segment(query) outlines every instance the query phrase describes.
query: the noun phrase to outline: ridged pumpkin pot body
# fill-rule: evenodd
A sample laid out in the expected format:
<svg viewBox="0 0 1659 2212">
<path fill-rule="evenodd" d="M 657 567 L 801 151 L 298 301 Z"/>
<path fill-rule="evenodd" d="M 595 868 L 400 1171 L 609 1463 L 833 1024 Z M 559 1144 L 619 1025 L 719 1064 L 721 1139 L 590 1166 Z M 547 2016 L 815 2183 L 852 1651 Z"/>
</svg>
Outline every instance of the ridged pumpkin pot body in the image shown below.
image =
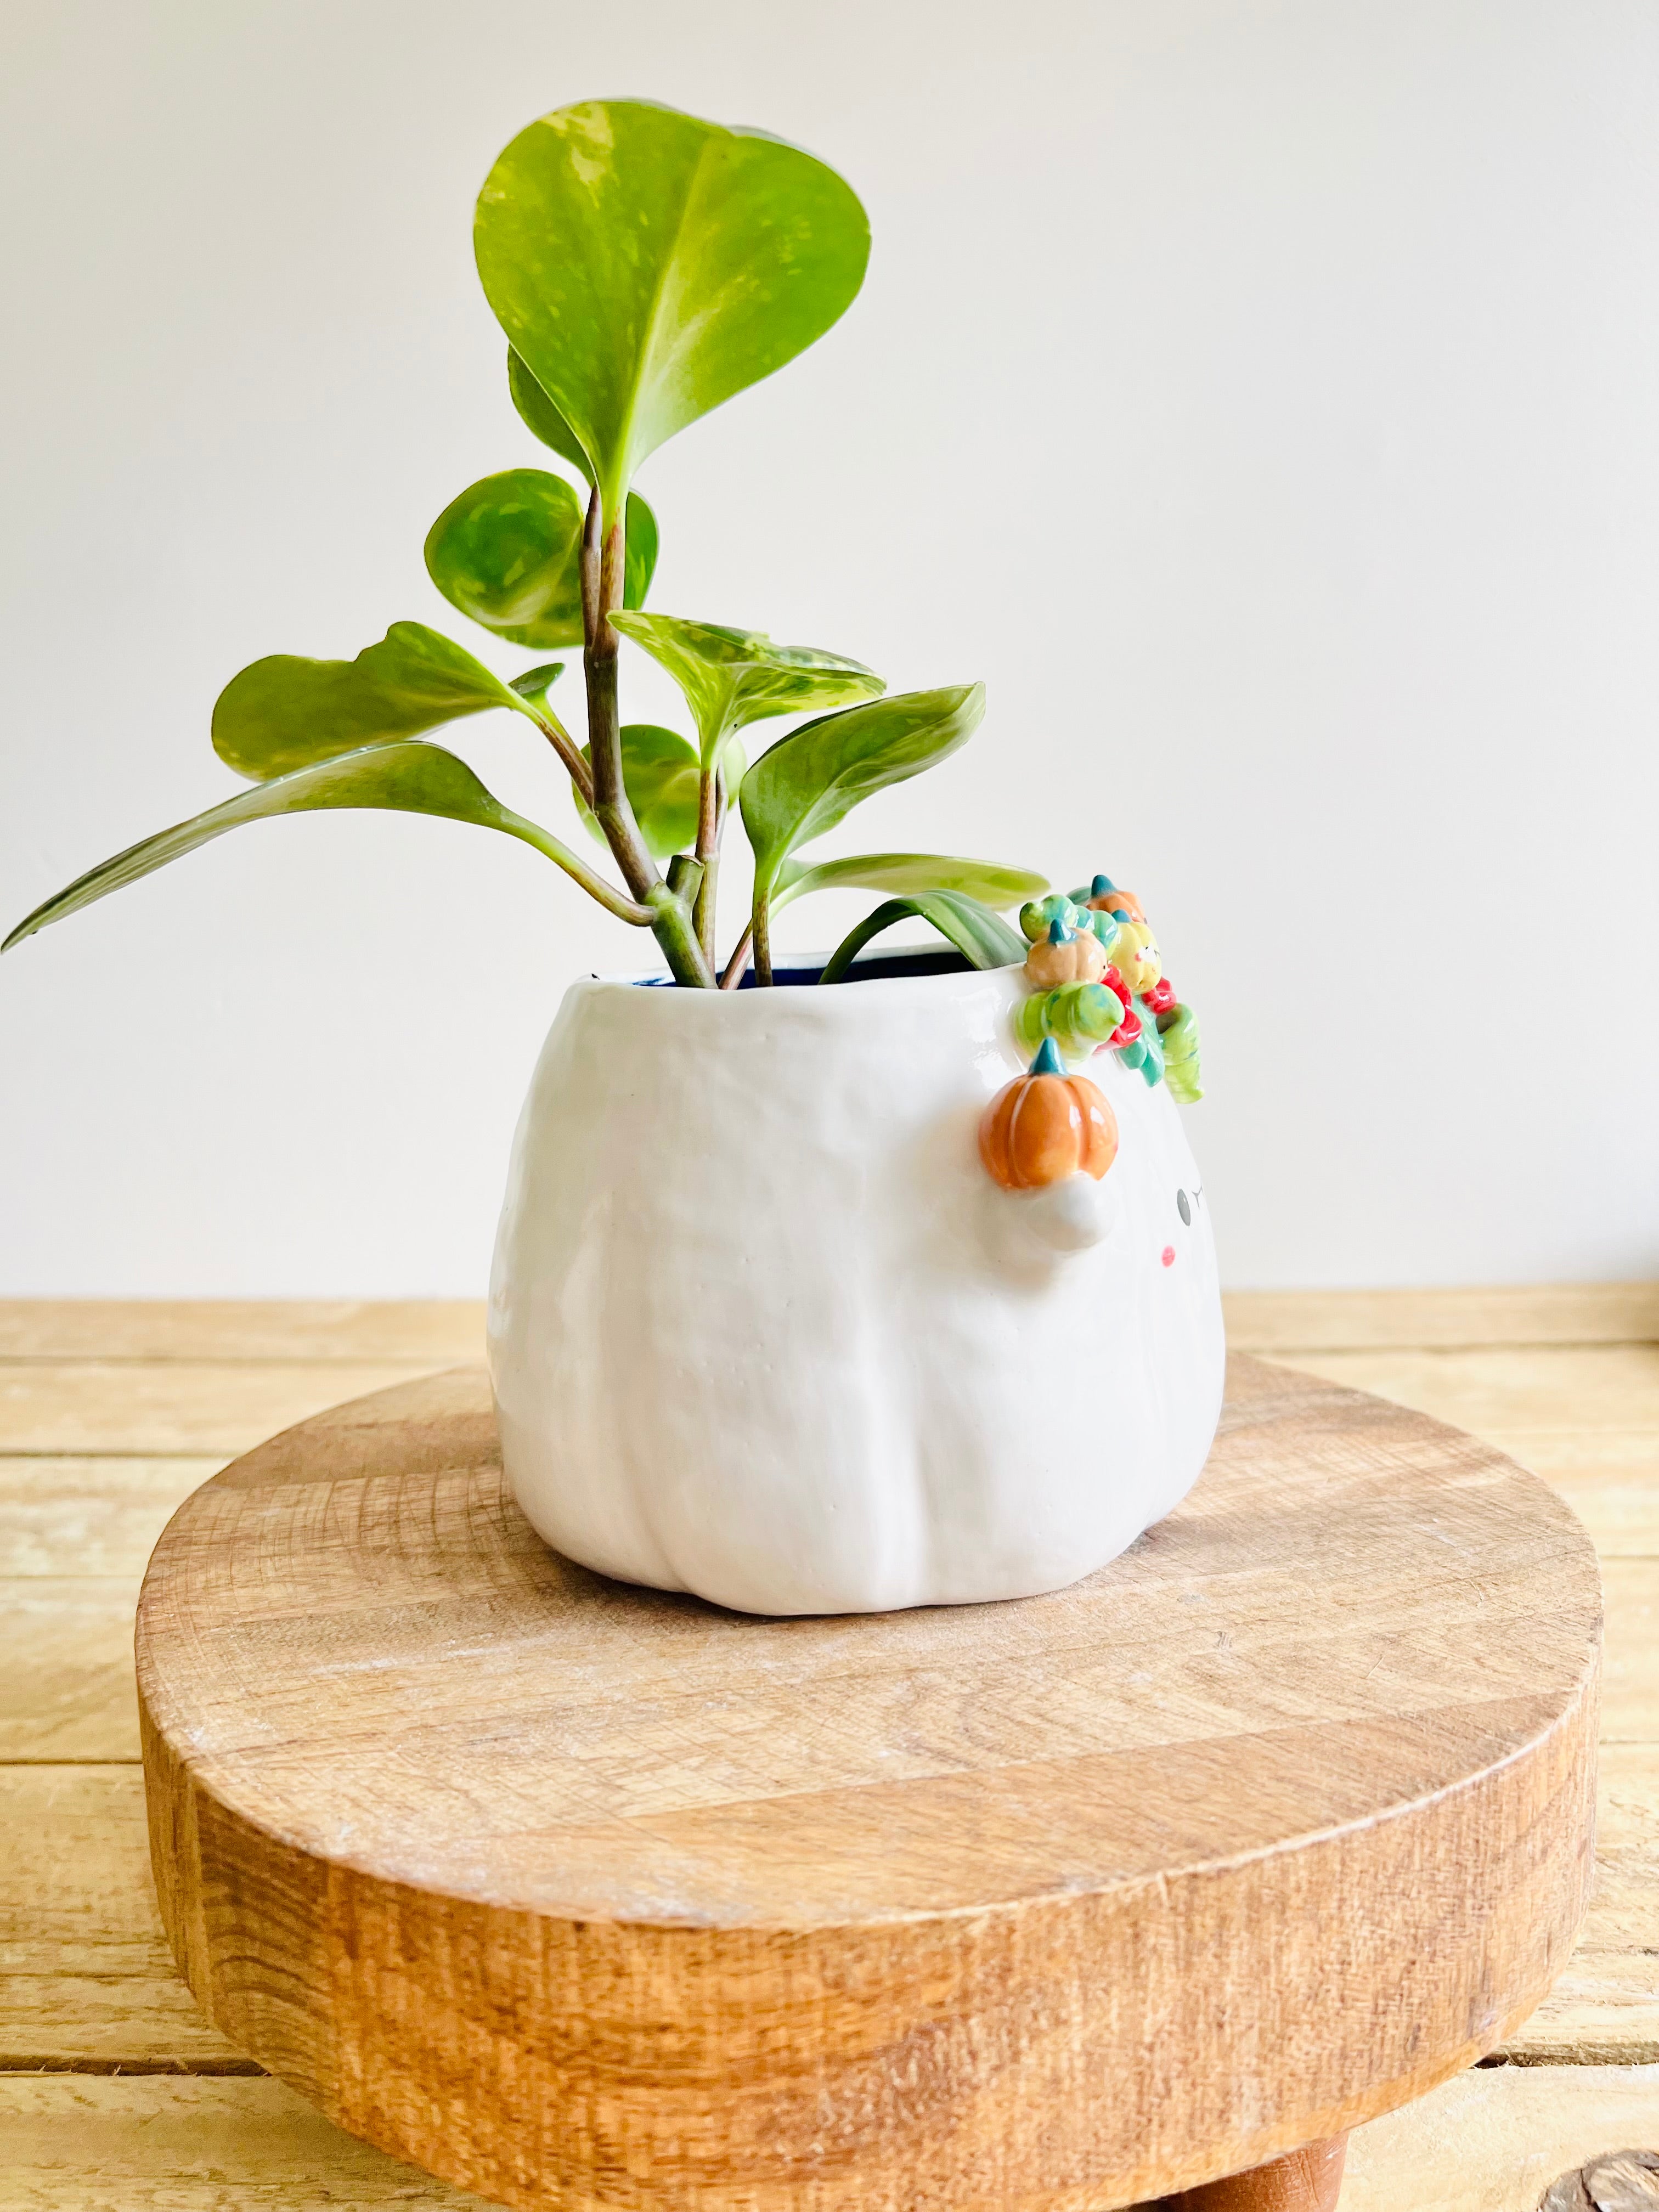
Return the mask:
<svg viewBox="0 0 1659 2212">
<path fill-rule="evenodd" d="M 762 1613 L 839 1613 L 1013 1598 L 1061 1587 L 1109 1560 L 1182 1498 L 1200 1471 L 1220 1411 L 1224 1346 L 1209 1213 L 1177 1106 L 1106 1053 L 1089 1065 L 1119 1125 L 1118 1157 L 1089 1194 L 1104 1224 L 1086 1249 L 1055 1250 L 1032 1230 L 1050 1193 L 1001 1189 L 981 1163 L 977 1128 L 988 1100 L 1024 1066 L 1011 1018 L 1024 987 L 1012 969 L 720 994 L 589 980 L 571 988 L 543 1050 L 516 1136 L 492 1279 L 489 1344 L 505 1464 L 517 1500 L 551 1546 L 601 1573 Z"/>
</svg>

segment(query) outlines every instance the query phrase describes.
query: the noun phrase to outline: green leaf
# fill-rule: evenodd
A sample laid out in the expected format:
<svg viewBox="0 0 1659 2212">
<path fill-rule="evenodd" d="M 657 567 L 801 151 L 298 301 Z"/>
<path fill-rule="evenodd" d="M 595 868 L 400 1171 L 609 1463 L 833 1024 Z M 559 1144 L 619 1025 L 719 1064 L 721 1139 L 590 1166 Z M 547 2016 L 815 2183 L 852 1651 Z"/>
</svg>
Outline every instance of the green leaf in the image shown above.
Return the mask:
<svg viewBox="0 0 1659 2212">
<path fill-rule="evenodd" d="M 630 491 L 627 498 L 624 551 L 623 609 L 631 611 L 643 607 L 658 560 L 659 543 L 658 528 L 653 511 L 643 499 Z"/>
<path fill-rule="evenodd" d="M 483 289 L 512 345 L 583 452 L 590 479 L 600 486 L 607 525 L 621 512 L 623 495 L 643 459 L 679 429 L 793 358 L 830 327 L 858 293 L 869 253 L 868 221 L 850 186 L 813 156 L 757 131 L 722 127 L 651 102 L 589 101 L 546 115 L 515 137 L 495 161 L 477 202 L 474 245 Z"/>
<path fill-rule="evenodd" d="M 696 751 L 681 734 L 659 726 L 634 724 L 623 726 L 621 734 L 624 787 L 643 837 L 653 856 L 660 860 L 690 847 L 695 842 L 699 808 L 699 762 Z M 607 843 L 602 828 L 573 787 L 577 808 L 590 834 L 602 847 Z M 584 746 L 583 757 L 591 763 L 591 749 Z"/>
<path fill-rule="evenodd" d="M 823 709 L 874 698 L 885 690 L 884 680 L 857 662 L 818 649 L 776 646 L 764 635 L 659 614 L 633 613 L 613 617 L 614 626 L 649 653 L 673 677 L 686 699 L 698 730 L 703 763 L 711 766 L 726 734 L 760 720 L 813 708 Z"/>
<path fill-rule="evenodd" d="M 244 823 L 307 811 L 361 808 L 425 813 L 492 828 L 520 839 L 567 866 L 575 857 L 543 830 L 501 805 L 462 761 L 441 748 L 422 743 L 398 742 L 326 758 L 264 782 L 182 823 L 139 842 L 88 872 L 35 909 L 9 933 L 0 951 L 7 950 L 28 936 Z"/>
<path fill-rule="evenodd" d="M 452 502 L 435 520 L 425 540 L 425 562 L 431 580 L 454 607 L 495 635 L 513 642 L 543 650 L 580 647 L 583 642 L 580 562 L 585 520 L 585 503 L 567 480 L 536 469 L 511 469 L 478 481 Z M 643 501 L 629 495 L 623 594 L 630 608 L 642 602 L 655 564 L 658 540 L 654 518 Z"/>
<path fill-rule="evenodd" d="M 243 776 L 261 781 L 377 742 L 411 737 L 450 720 L 502 706 L 531 714 L 527 703 L 463 648 L 421 623 L 393 623 L 384 640 L 345 662 L 277 654 L 258 660 L 234 676 L 215 703 L 211 728 L 214 748 L 226 763 Z"/>
<path fill-rule="evenodd" d="M 592 481 L 592 471 L 579 439 L 537 381 L 520 356 L 509 346 L 507 354 L 509 392 L 515 408 L 524 423 L 539 441 L 575 466 L 590 485 Z"/>
<path fill-rule="evenodd" d="M 625 725 L 621 731 L 624 789 L 652 855 L 660 860 L 688 848 L 695 842 L 700 799 L 700 769 L 697 753 L 679 733 L 653 725 Z M 603 847 L 607 842 L 597 819 L 573 786 L 573 798 L 589 834 Z M 733 782 L 741 778 L 747 764 L 735 739 L 727 747 L 726 771 Z M 581 757 L 591 763 L 591 750 L 584 745 Z"/>
<path fill-rule="evenodd" d="M 988 908 L 960 893 L 941 890 L 891 900 L 875 909 L 843 939 L 824 967 L 819 982 L 828 984 L 842 980 L 858 952 L 875 937 L 905 918 L 921 918 L 936 928 L 977 969 L 992 969 L 1023 961 L 1027 949 L 1022 938 Z"/>
<path fill-rule="evenodd" d="M 991 908 L 1007 908 L 1033 898 L 1048 888 L 1046 878 L 1032 872 L 988 862 L 930 854 L 893 853 L 857 855 L 808 866 L 787 861 L 778 875 L 770 901 L 775 909 L 812 891 L 838 889 L 867 889 L 914 895 L 942 889 L 963 894 Z"/>
<path fill-rule="evenodd" d="M 762 756 L 742 781 L 740 800 L 744 825 L 755 854 L 757 902 L 769 898 L 782 865 L 793 850 L 832 829 L 860 799 L 937 763 L 968 740 L 984 714 L 985 687 L 977 684 L 887 697 L 814 720 L 789 733 Z"/>
<path fill-rule="evenodd" d="M 544 711 L 550 711 L 548 694 L 553 684 L 564 672 L 565 664 L 559 660 L 539 665 L 510 679 L 508 687 L 533 707 Z"/>
<path fill-rule="evenodd" d="M 524 468 L 504 471 L 475 483 L 444 509 L 428 532 L 423 554 L 431 580 L 455 608 L 501 637 L 542 650 L 580 645 L 583 637 L 580 570 L 586 507 L 569 482 L 541 470 Z"/>
</svg>

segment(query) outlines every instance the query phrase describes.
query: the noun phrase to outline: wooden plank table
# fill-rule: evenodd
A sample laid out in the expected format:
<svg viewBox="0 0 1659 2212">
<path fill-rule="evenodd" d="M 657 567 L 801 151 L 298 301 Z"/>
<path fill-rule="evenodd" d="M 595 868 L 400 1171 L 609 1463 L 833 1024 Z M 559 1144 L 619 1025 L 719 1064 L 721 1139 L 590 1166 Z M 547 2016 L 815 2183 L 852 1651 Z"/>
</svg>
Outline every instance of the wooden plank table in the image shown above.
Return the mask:
<svg viewBox="0 0 1659 2212">
<path fill-rule="evenodd" d="M 130 1624 L 143 1560 L 173 1507 L 228 1459 L 277 1428 L 353 1395 L 478 1357 L 482 1314 L 473 1306 L 66 1304 L 0 1304 L 0 2210 L 240 2212 L 254 2206 L 455 2208 L 476 2203 L 335 2130 L 211 2028 L 175 1978 L 149 1887 L 132 1680 Z M 1609 2150 L 1659 2148 L 1659 1285 L 1422 1293 L 1259 1294 L 1230 1302 L 1233 1346 L 1395 1398 L 1484 1435 L 1550 1480 L 1581 1514 L 1601 1550 L 1608 1604 L 1599 1888 L 1578 1951 L 1551 1996 L 1492 2062 L 1353 2136 L 1344 2212 L 1528 2212 L 1562 2171 Z"/>
</svg>

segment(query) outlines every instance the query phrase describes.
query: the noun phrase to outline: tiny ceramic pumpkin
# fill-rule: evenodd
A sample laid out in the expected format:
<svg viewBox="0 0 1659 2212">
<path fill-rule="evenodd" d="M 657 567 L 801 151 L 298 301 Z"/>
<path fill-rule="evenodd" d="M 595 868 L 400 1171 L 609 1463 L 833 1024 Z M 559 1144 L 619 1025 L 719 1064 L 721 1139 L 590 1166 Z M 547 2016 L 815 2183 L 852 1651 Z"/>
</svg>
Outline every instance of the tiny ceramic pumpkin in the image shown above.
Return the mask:
<svg viewBox="0 0 1659 2212">
<path fill-rule="evenodd" d="M 1012 1079 L 990 1101 L 978 1129 L 981 1156 L 988 1172 L 1005 1189 L 1025 1189 L 1048 1186 L 1079 1171 L 1100 1180 L 1113 1163 L 1118 1146 L 1118 1131 L 1112 1109 L 1097 1087 L 1083 1077 L 1066 1076 L 1053 1041 L 1046 1038 L 1028 1073 Z"/>
<path fill-rule="evenodd" d="M 1113 957 L 1133 994 L 1139 994 L 1151 989 L 1159 981 L 1162 974 L 1160 952 L 1148 927 L 1125 921 L 1113 948 Z"/>
<path fill-rule="evenodd" d="M 1071 930 L 1060 919 L 1054 920 L 1045 936 L 1031 945 L 1024 966 L 1028 982 L 1033 989 L 1048 990 L 1065 983 L 1097 981 L 1108 965 L 1105 950 L 1092 932 Z"/>
<path fill-rule="evenodd" d="M 1118 915 L 1140 927 L 1147 927 L 1146 915 L 1136 895 L 1120 889 L 1105 875 L 1097 875 L 1093 879 L 1086 905 L 1091 908 Z"/>
</svg>

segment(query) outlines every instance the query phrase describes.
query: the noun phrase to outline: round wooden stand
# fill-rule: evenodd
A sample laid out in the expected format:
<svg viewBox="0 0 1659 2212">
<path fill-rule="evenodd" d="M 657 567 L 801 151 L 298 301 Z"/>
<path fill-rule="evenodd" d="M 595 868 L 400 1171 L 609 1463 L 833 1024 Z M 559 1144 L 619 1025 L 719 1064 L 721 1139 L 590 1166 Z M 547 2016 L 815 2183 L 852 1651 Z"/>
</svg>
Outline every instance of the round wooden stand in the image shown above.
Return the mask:
<svg viewBox="0 0 1659 2212">
<path fill-rule="evenodd" d="M 1600 1593 L 1589 1541 L 1545 1486 L 1472 1439 L 1370 1398 L 1237 1359 L 1220 1441 L 1191 1499 L 1106 1571 L 1050 1598 L 882 1616 L 765 1621 L 601 1580 L 546 1551 L 504 1493 L 486 1381 L 467 1371 L 359 1400 L 272 1440 L 205 1485 L 177 1514 L 151 1561 L 137 1635 L 154 1860 L 164 1916 L 190 1987 L 222 2029 L 351 2131 L 508 2205 L 740 2212 L 918 2212 L 930 2207 L 1094 2212 L 1185 2190 L 1194 2208 L 1330 2203 L 1343 2131 L 1472 2063 L 1537 2002 L 1566 1956 L 1589 1881 Z"/>
</svg>

